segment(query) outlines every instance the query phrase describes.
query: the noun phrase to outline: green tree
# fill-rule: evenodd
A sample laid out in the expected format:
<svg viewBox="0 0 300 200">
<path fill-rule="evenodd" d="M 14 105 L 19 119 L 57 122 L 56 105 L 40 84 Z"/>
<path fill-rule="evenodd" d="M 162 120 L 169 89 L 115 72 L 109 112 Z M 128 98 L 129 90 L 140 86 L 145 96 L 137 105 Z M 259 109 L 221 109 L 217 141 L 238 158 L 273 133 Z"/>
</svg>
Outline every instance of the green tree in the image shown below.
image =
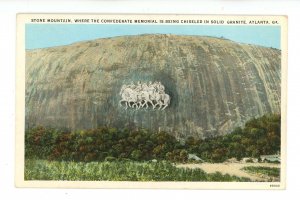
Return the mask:
<svg viewBox="0 0 300 200">
<path fill-rule="evenodd" d="M 181 150 L 180 153 L 179 158 L 180 156 L 180 161 L 184 163 L 187 162 L 188 158 L 188 152 L 185 150 Z"/>
<path fill-rule="evenodd" d="M 134 150 L 133 152 L 132 150 L 131 157 L 131 158 L 135 160 L 139 160 L 141 158 L 142 154 L 143 153 L 139 150 Z"/>
</svg>

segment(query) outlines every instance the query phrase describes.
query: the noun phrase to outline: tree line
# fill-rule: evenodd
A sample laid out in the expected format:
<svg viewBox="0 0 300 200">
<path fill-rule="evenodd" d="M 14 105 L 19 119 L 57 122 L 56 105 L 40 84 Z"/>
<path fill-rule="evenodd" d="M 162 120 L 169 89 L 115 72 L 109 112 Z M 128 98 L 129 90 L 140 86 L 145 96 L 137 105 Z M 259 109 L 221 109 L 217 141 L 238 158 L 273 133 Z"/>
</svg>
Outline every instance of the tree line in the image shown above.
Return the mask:
<svg viewBox="0 0 300 200">
<path fill-rule="evenodd" d="M 107 127 L 100 127 L 95 129 L 72 131 L 60 129 L 49 128 L 40 126 L 25 131 L 25 157 L 29 158 L 53 160 L 76 161 L 82 161 L 87 162 L 92 161 L 115 160 L 133 160 L 142 161 L 155 159 L 158 160 L 167 160 L 173 162 L 187 162 L 189 153 L 195 154 L 202 159 L 209 162 L 222 162 L 233 157 L 239 159 L 246 157 L 256 157 L 267 154 L 274 154 L 280 151 L 280 115 L 276 114 L 269 114 L 258 118 L 254 118 L 248 121 L 244 127 L 239 127 L 229 134 L 221 136 L 203 139 L 197 139 L 189 136 L 184 142 L 178 140 L 172 135 L 165 132 L 160 132 L 156 133 L 143 129 L 139 130 L 119 129 Z"/>
</svg>

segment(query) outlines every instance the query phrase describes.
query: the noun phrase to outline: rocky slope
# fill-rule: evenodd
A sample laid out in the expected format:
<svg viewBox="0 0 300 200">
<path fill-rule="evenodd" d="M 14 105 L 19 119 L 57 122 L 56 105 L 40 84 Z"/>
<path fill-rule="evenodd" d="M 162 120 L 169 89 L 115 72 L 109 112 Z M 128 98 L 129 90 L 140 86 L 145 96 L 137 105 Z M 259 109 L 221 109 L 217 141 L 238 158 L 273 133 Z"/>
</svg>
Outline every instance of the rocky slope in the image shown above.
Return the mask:
<svg viewBox="0 0 300 200">
<path fill-rule="evenodd" d="M 85 41 L 64 46 L 26 51 L 26 127 L 41 125 L 74 129 L 81 129 L 94 128 L 104 125 L 115 127 L 134 127 L 168 131 L 178 137 L 185 137 L 189 136 L 204 137 L 227 133 L 237 126 L 241 125 L 250 118 L 272 112 L 280 113 L 281 54 L 280 50 L 245 44 L 241 44 L 228 40 L 209 37 L 191 36 L 165 35 L 153 35 L 126 36 Z M 142 110 L 125 109 L 119 105 L 121 85 L 139 81 L 161 81 L 171 98 L 170 106 L 164 110 L 140 109 Z"/>
</svg>

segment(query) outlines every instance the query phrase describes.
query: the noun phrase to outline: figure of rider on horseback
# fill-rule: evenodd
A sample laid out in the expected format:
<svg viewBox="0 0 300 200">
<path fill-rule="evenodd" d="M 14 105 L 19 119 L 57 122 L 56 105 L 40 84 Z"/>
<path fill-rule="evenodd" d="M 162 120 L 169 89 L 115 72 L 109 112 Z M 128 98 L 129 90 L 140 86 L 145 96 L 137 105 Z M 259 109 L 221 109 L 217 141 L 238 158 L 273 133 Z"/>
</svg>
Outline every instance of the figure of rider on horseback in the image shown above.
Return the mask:
<svg viewBox="0 0 300 200">
<path fill-rule="evenodd" d="M 139 80 L 136 85 L 132 82 L 131 83 L 131 84 L 126 85 L 122 85 L 120 93 L 122 99 L 119 102 L 121 106 L 125 106 L 125 110 L 129 107 L 138 109 L 146 107 L 147 108 L 149 107 L 149 103 L 151 105 L 154 110 L 158 105 L 158 109 L 164 110 L 169 104 L 170 102 L 170 96 L 167 94 L 165 94 L 165 88 L 161 82 L 154 81 L 156 82 L 152 83 L 150 80 L 148 83 L 143 83 Z"/>
</svg>

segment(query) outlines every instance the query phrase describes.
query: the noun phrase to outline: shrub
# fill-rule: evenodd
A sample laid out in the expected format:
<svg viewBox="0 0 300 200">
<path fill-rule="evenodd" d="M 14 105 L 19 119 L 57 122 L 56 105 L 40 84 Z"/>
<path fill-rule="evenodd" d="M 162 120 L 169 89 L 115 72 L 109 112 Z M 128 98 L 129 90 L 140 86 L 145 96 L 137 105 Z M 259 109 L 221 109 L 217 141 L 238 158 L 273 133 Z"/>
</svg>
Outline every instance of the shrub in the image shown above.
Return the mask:
<svg viewBox="0 0 300 200">
<path fill-rule="evenodd" d="M 238 127 L 231 134 L 205 139 L 205 140 L 188 137 L 186 142 L 178 141 L 175 137 L 164 132 L 153 133 L 146 130 L 131 131 L 127 129 L 120 129 L 104 127 L 100 127 L 95 129 L 72 131 L 57 129 L 47 128 L 39 126 L 25 131 L 25 154 L 26 158 L 73 161 L 83 161 L 87 162 L 96 161 L 102 161 L 107 157 L 124 158 L 136 160 L 150 160 L 154 159 L 161 160 L 168 160 L 174 162 L 187 162 L 187 158 L 189 153 L 195 154 L 204 160 L 214 162 L 222 162 L 229 158 L 235 157 L 239 160 L 244 157 L 258 157 L 262 155 L 274 154 L 280 151 L 280 115 L 272 114 L 274 115 L 266 115 L 260 118 L 254 118 L 248 121 L 244 128 Z"/>
<path fill-rule="evenodd" d="M 105 158 L 105 161 L 111 162 L 116 160 L 116 158 L 111 156 L 109 156 Z"/>
<path fill-rule="evenodd" d="M 92 162 L 88 163 L 80 162 L 63 162 L 39 160 L 25 160 L 25 180 L 48 180 L 89 181 L 223 181 L 227 182 L 232 181 L 250 181 L 250 179 L 227 175 L 223 175 L 220 173 L 206 173 L 200 169 L 188 169 L 178 168 L 167 162 L 140 162 L 126 161 L 118 162 L 114 161 L 104 162 Z"/>
</svg>

